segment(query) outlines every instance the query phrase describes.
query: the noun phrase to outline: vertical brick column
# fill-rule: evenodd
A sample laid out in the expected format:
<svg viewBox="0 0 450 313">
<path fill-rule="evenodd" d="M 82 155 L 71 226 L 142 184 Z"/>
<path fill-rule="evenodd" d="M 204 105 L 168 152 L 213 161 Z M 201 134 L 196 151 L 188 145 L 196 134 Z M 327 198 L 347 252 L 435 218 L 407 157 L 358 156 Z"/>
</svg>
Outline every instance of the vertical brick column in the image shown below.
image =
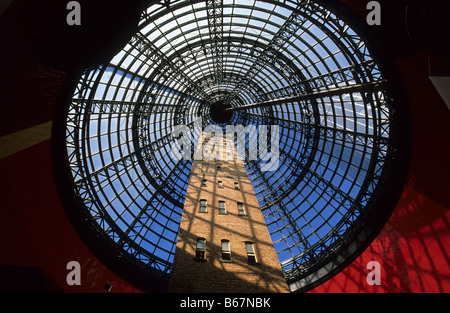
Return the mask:
<svg viewBox="0 0 450 313">
<path fill-rule="evenodd" d="M 249 178 L 245 170 L 243 161 L 238 159 L 236 150 L 231 142 L 226 142 L 235 155 L 234 160 L 227 161 L 215 160 L 209 161 L 204 159 L 200 161 L 194 160 L 190 176 L 178 238 L 171 277 L 168 292 L 289 292 L 288 287 L 282 273 L 281 267 Z M 197 254 L 197 240 L 205 240 L 204 258 Z M 228 242 L 230 259 L 222 254 L 222 240 Z M 200 200 L 206 200 L 206 212 L 200 212 Z M 224 202 L 225 206 L 225 212 L 219 209 L 219 201 Z M 254 254 L 247 252 L 252 246 Z M 239 211 L 238 204 L 242 204 Z"/>
</svg>

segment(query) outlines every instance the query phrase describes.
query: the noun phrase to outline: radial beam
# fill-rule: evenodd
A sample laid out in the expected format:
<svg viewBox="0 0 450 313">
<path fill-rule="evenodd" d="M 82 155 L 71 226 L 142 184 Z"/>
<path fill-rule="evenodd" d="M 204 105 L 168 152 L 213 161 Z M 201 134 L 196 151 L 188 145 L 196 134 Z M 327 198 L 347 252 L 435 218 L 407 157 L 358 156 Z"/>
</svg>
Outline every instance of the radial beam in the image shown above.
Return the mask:
<svg viewBox="0 0 450 313">
<path fill-rule="evenodd" d="M 213 60 L 216 85 L 220 84 L 223 78 L 223 47 L 224 49 L 223 40 L 223 0 L 206 0 L 206 4 L 208 19 L 208 23 L 210 35 L 212 43 L 213 56 Z"/>
<path fill-rule="evenodd" d="M 246 109 L 265 107 L 294 102 L 311 100 L 328 97 L 337 96 L 345 94 L 355 93 L 360 92 L 372 92 L 377 90 L 381 90 L 385 82 L 384 79 L 380 81 L 371 82 L 369 83 L 357 84 L 320 91 L 307 94 L 303 94 L 290 97 L 282 98 L 274 100 L 265 101 L 263 102 L 236 107 L 226 109 L 226 111 L 235 111 L 248 110 Z"/>
<path fill-rule="evenodd" d="M 281 27 L 248 70 L 246 75 L 237 83 L 234 89 L 226 100 L 229 104 L 239 92 L 243 88 L 248 84 L 248 81 L 253 80 L 257 74 L 267 67 L 267 65 L 276 61 L 280 52 L 284 50 L 283 47 L 298 30 L 306 20 L 298 11 L 302 7 L 298 6 L 296 11 L 292 12 L 292 13 Z M 298 75 L 294 72 L 292 78 Z"/>
<path fill-rule="evenodd" d="M 192 94 L 204 99 L 208 99 L 208 95 L 204 91 L 202 87 L 196 84 L 191 76 L 183 71 L 182 65 L 186 62 L 177 54 L 174 58 L 170 58 L 142 33 L 139 32 L 132 37 L 130 42 L 134 47 L 137 50 L 143 54 L 147 58 L 147 62 L 150 62 L 156 65 L 160 69 L 156 72 L 165 77 L 171 77 L 187 88 L 188 90 L 192 90 Z"/>
</svg>

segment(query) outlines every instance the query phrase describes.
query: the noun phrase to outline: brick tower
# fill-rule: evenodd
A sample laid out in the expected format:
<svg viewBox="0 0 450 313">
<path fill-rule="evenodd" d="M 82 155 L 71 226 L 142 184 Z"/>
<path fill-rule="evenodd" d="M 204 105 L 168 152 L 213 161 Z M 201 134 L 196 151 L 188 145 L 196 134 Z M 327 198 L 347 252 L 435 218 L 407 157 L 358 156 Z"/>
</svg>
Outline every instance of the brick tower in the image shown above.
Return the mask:
<svg viewBox="0 0 450 313">
<path fill-rule="evenodd" d="M 171 278 L 169 284 L 169 292 L 289 292 L 288 287 L 282 273 L 281 267 L 266 226 L 250 181 L 244 167 L 243 161 L 237 158 L 237 153 L 233 143 L 225 140 L 224 143 L 234 155 L 234 159 L 226 161 L 214 160 L 194 160 L 192 166 L 182 218 L 179 231 Z M 202 138 L 203 146 L 211 138 Z"/>
</svg>

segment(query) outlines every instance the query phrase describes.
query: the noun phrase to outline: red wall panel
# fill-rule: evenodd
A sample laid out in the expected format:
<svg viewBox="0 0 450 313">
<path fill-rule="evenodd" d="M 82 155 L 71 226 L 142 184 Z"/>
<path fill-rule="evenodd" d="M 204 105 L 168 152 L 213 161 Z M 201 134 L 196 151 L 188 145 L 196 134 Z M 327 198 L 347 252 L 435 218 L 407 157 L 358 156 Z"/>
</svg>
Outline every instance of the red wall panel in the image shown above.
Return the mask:
<svg viewBox="0 0 450 313">
<path fill-rule="evenodd" d="M 450 261 L 449 257 L 450 245 L 450 211 L 426 196 L 407 186 L 404 191 L 398 207 L 403 216 L 393 216 L 367 250 L 350 265 L 334 277 L 311 291 L 312 292 L 450 292 Z M 371 286 L 367 283 L 366 279 L 371 269 L 366 269 L 367 263 L 373 260 L 381 264 L 381 285 L 375 285 Z M 429 222 L 429 213 L 434 214 L 433 220 Z M 415 223 L 420 225 L 417 229 Z"/>
<path fill-rule="evenodd" d="M 421 53 L 413 57 L 398 60 L 397 65 L 403 78 L 410 106 L 412 122 L 412 147 L 409 174 L 400 199 L 391 217 L 378 236 L 363 254 L 344 270 L 331 279 L 309 292 L 450 292 L 450 181 L 449 176 L 450 144 L 450 112 L 430 82 L 428 76 L 428 58 Z M 371 270 L 367 270 L 365 265 L 373 259 L 381 264 L 381 286 L 369 286 L 365 279 Z"/>
<path fill-rule="evenodd" d="M 103 265 L 81 240 L 68 219 L 59 199 L 54 181 L 51 160 L 51 142 L 48 140 L 6 158 L 0 160 L 0 171 L 2 179 L 1 198 L 0 241 L 7 244 L 0 251 L 0 265 L 13 265 L 41 267 L 64 292 L 106 292 L 103 288 L 107 280 L 114 283 L 112 292 L 139 292 L 139 290 L 123 280 Z M 81 285 L 69 286 L 66 282 L 66 278 L 70 271 L 66 268 L 68 261 L 78 261 L 81 266 Z"/>
<path fill-rule="evenodd" d="M 310 291 L 311 293 L 328 292 L 450 292 L 450 168 L 449 164 L 450 156 L 450 112 L 429 80 L 428 75 L 450 75 L 445 68 L 445 60 L 442 54 L 434 52 L 426 54 L 419 52 L 412 55 L 406 55 L 396 60 L 408 97 L 412 122 L 412 147 L 409 174 L 400 199 L 390 219 L 372 244 L 350 265 L 331 279 Z M 381 285 L 370 286 L 365 280 L 371 270 L 366 269 L 367 263 L 373 260 L 381 264 Z M 352 0 L 341 1 L 364 20 L 367 13 L 366 1 Z M 383 15 L 390 14 L 387 0 L 382 2 Z"/>
</svg>

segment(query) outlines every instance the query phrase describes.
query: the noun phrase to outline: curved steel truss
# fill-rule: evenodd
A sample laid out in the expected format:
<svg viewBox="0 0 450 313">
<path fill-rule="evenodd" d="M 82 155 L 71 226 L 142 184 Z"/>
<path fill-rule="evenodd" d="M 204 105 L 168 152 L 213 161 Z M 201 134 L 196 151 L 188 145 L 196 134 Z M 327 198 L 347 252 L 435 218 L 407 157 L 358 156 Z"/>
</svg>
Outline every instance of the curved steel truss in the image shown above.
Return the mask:
<svg viewBox="0 0 450 313">
<path fill-rule="evenodd" d="M 121 253 L 127 253 L 146 265 L 163 273 L 170 273 L 191 165 L 189 160 L 174 161 L 170 156 L 172 127 L 179 124 L 191 126 L 199 116 L 204 124 L 280 125 L 280 167 L 274 172 L 261 172 L 257 160 L 246 160 L 246 166 L 287 281 L 293 282 L 310 274 L 346 247 L 354 234 L 367 223 L 372 211 L 381 209 L 373 205 L 381 186 L 389 181 L 389 161 L 395 147 L 391 138 L 395 128 L 392 108 L 394 104 L 388 93 L 389 83 L 363 40 L 347 23 L 328 9 L 314 1 L 260 1 L 226 0 L 186 1 L 176 0 L 152 4 L 142 14 L 138 31 L 109 64 L 83 74 L 76 88 L 66 119 L 66 147 L 76 194 L 89 218 Z M 217 121 L 211 109 L 219 102 L 229 114 L 224 121 Z"/>
</svg>

